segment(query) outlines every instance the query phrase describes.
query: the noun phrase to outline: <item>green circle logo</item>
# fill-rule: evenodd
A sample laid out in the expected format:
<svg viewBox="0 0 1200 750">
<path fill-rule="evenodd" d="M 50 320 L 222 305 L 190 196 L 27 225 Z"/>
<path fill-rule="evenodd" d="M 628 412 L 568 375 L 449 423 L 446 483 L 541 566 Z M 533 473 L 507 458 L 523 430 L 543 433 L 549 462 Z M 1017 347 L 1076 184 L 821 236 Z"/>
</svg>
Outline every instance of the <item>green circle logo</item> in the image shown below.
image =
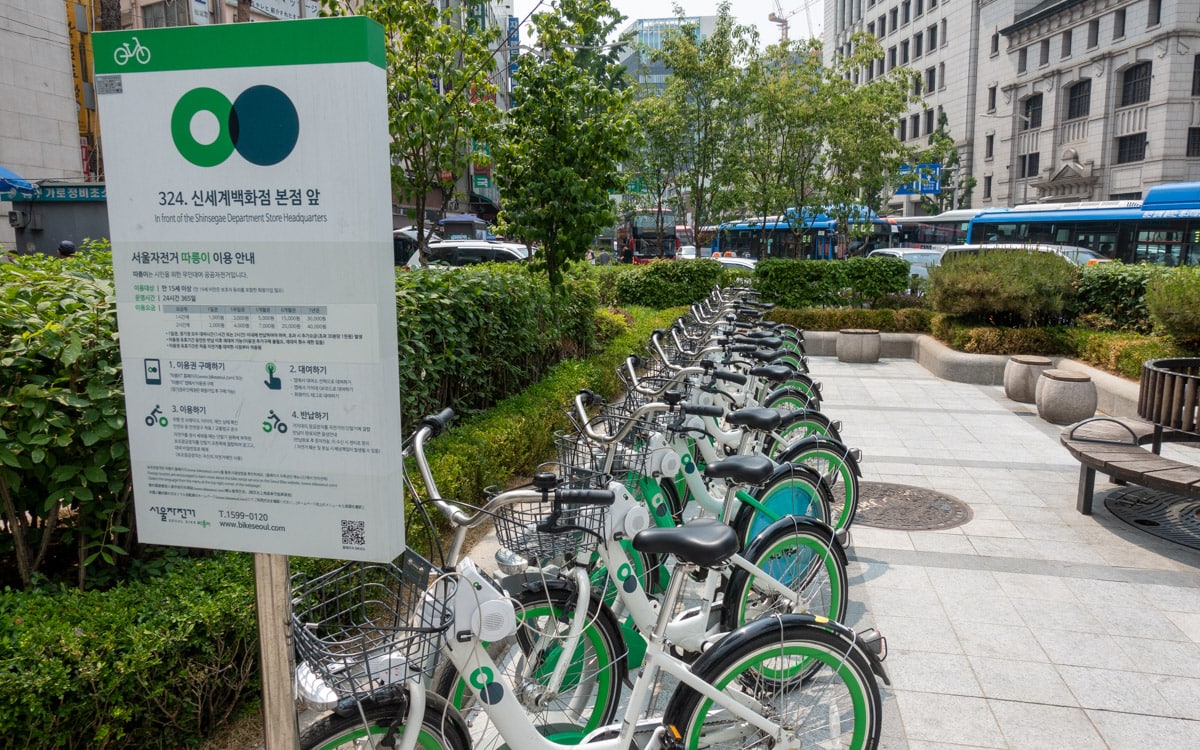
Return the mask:
<svg viewBox="0 0 1200 750">
<path fill-rule="evenodd" d="M 172 138 L 180 154 L 189 162 L 200 167 L 216 166 L 226 161 L 235 149 L 246 161 L 259 166 L 271 166 L 284 160 L 293 150 L 298 140 L 299 120 L 294 104 L 286 94 L 273 86 L 259 85 L 247 89 L 232 102 L 221 92 L 205 86 L 187 91 L 176 104 L 171 117 Z M 209 113 L 216 121 L 218 128 L 216 137 L 205 143 L 197 139 L 193 131 L 194 119 L 202 113 Z"/>
</svg>

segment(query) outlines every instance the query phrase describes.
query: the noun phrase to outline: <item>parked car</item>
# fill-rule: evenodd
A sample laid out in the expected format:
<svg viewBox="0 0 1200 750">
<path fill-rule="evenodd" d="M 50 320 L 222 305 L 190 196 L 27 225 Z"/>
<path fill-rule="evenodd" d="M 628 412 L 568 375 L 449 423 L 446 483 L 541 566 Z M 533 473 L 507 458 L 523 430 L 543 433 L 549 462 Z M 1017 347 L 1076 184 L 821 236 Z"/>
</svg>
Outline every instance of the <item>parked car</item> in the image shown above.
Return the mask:
<svg viewBox="0 0 1200 750">
<path fill-rule="evenodd" d="M 394 264 L 398 266 L 405 263 L 421 245 L 417 238 L 417 230 L 415 225 L 393 230 Z M 437 234 L 430 225 L 426 225 L 425 229 L 426 243 L 441 242 L 443 238 Z"/>
<path fill-rule="evenodd" d="M 683 245 L 679 247 L 677 257 L 681 259 L 694 259 L 698 257 L 696 245 Z"/>
<path fill-rule="evenodd" d="M 867 257 L 878 257 L 883 256 L 900 258 L 909 262 L 912 275 L 917 276 L 923 279 L 928 279 L 930 268 L 936 266 L 941 262 L 943 251 L 939 249 L 909 248 L 883 248 L 870 251 Z"/>
<path fill-rule="evenodd" d="M 711 259 L 718 261 L 723 267 L 754 271 L 756 265 L 756 260 L 748 258 L 731 257 L 721 256 L 722 257 L 715 256 Z"/>
<path fill-rule="evenodd" d="M 433 267 L 455 267 L 487 262 L 512 262 L 525 260 L 528 256 L 528 249 L 523 245 L 482 240 L 450 240 L 428 244 L 424 255 L 419 251 L 413 253 L 406 265 L 410 268 Z"/>
</svg>

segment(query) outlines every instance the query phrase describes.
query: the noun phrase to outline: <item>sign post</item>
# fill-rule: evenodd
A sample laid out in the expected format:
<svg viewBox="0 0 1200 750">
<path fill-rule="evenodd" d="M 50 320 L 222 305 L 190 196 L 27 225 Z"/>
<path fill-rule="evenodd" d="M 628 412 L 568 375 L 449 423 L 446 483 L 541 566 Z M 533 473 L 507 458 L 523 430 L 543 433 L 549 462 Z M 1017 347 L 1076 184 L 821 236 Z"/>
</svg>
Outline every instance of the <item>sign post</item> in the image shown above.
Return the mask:
<svg viewBox="0 0 1200 750">
<path fill-rule="evenodd" d="M 265 608 L 260 575 L 260 608 L 264 669 L 288 658 L 286 639 L 265 640 L 286 624 L 286 555 L 389 562 L 404 549 L 402 481 L 398 453 L 401 438 L 391 222 L 384 35 L 380 25 L 361 17 L 100 33 L 94 36 L 96 82 L 104 137 L 108 201 L 138 531 L 141 542 L 256 552 L 283 602 L 282 612 Z"/>
</svg>

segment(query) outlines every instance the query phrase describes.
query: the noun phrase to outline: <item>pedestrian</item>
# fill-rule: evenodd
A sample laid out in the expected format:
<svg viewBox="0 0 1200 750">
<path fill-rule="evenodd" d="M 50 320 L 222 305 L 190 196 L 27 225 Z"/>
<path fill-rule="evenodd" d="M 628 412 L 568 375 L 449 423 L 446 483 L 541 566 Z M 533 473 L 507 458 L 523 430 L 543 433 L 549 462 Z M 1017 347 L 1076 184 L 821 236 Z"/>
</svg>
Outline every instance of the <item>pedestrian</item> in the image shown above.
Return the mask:
<svg viewBox="0 0 1200 750">
<path fill-rule="evenodd" d="M 621 261 L 622 263 L 631 264 L 633 263 L 634 254 L 632 241 L 625 247 L 622 253 Z"/>
<path fill-rule="evenodd" d="M 69 240 L 63 240 L 59 245 L 57 249 L 57 255 L 61 258 L 66 258 L 75 254 L 76 250 L 75 244 Z"/>
</svg>

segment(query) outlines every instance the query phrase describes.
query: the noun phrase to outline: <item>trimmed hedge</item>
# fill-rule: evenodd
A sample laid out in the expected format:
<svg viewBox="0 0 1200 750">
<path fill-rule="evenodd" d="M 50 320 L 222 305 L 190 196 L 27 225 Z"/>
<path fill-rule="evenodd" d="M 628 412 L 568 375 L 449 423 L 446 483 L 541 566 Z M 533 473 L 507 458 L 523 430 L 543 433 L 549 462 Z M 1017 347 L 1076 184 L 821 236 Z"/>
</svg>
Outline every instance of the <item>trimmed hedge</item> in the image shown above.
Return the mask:
<svg viewBox="0 0 1200 750">
<path fill-rule="evenodd" d="M 929 299 L 934 311 L 956 315 L 967 321 L 999 326 L 1032 326 L 1061 324 L 1071 308 L 1079 272 L 1078 267 L 1054 253 L 1015 251 L 995 251 L 976 254 L 958 254 L 930 270 Z"/>
<path fill-rule="evenodd" d="M 904 293 L 909 287 L 909 264 L 901 259 L 889 257 L 853 258 L 845 260 L 808 260 L 764 259 L 757 264 L 755 272 L 755 286 L 762 294 L 762 300 L 790 308 L 856 306 L 868 304 L 885 296 Z"/>
<path fill-rule="evenodd" d="M 768 320 L 790 324 L 805 330 L 834 331 L 846 328 L 871 328 L 886 332 L 903 332 L 920 333 L 929 332 L 933 315 L 932 311 L 922 308 L 880 309 L 836 308 L 814 308 L 794 309 L 776 307 L 765 316 Z"/>
<path fill-rule="evenodd" d="M 103 592 L 68 589 L 0 592 L 0 734 L 7 746 L 37 749 L 178 748 L 198 742 L 259 689 L 257 632 L 252 562 L 248 555 L 223 553 L 145 583 L 130 582 Z"/>
</svg>

